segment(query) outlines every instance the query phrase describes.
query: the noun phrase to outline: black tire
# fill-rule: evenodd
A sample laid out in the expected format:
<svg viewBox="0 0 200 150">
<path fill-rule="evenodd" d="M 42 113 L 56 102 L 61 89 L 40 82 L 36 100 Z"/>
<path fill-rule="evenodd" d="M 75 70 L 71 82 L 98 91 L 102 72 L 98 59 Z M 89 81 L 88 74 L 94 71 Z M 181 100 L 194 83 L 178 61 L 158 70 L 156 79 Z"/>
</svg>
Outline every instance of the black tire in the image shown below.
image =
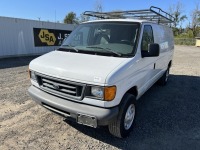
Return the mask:
<svg viewBox="0 0 200 150">
<path fill-rule="evenodd" d="M 158 84 L 162 86 L 165 86 L 167 84 L 169 75 L 170 68 L 168 68 L 163 75 L 158 81 Z"/>
<path fill-rule="evenodd" d="M 119 138 L 123 138 L 127 137 L 133 128 L 134 121 L 135 117 L 135 107 L 134 102 L 136 98 L 132 94 L 128 94 L 129 93 L 125 94 L 125 95 L 122 100 L 123 104 L 122 102 L 119 113 L 116 119 L 111 123 L 110 123 L 108 127 L 111 134 Z M 130 121 L 130 126 L 131 127 L 127 126 L 126 127 L 128 127 L 127 129 L 125 128 L 125 117 L 127 113 L 127 111 L 130 107 L 130 110 L 134 105 L 134 114 L 133 121 Z"/>
</svg>

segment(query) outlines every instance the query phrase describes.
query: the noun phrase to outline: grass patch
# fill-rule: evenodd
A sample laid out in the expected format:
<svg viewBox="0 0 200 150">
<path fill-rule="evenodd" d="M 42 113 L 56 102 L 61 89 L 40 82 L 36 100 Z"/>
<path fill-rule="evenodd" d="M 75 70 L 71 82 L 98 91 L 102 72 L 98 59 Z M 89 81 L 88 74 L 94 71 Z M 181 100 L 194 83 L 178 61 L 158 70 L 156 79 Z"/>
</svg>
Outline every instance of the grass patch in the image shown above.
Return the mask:
<svg viewBox="0 0 200 150">
<path fill-rule="evenodd" d="M 192 38 L 176 38 L 174 39 L 175 45 L 186 45 L 195 46 L 196 42 L 196 39 Z"/>
</svg>

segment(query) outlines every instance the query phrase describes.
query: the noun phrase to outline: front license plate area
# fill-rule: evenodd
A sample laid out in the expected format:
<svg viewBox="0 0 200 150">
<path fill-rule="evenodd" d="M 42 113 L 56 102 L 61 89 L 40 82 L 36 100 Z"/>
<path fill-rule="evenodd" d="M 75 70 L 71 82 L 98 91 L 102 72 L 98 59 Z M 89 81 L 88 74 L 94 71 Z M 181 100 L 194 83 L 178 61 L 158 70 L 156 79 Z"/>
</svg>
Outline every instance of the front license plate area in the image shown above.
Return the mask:
<svg viewBox="0 0 200 150">
<path fill-rule="evenodd" d="M 81 124 L 95 128 L 97 128 L 97 121 L 96 117 L 82 114 L 78 114 L 77 119 L 77 123 Z"/>
</svg>

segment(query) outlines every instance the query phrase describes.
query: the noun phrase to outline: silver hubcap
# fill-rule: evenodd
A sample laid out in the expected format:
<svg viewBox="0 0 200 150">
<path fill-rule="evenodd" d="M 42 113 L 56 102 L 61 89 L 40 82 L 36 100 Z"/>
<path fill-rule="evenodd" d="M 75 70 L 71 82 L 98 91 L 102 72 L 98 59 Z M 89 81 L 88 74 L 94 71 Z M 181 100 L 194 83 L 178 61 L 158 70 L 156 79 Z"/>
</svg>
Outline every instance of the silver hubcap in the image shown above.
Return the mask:
<svg viewBox="0 0 200 150">
<path fill-rule="evenodd" d="M 166 76 L 165 80 L 167 83 L 169 75 L 169 70 L 166 71 Z"/>
<path fill-rule="evenodd" d="M 124 123 L 124 127 L 126 130 L 130 129 L 131 126 L 133 122 L 135 114 L 135 108 L 134 104 L 131 104 L 128 108 L 126 113 Z"/>
</svg>

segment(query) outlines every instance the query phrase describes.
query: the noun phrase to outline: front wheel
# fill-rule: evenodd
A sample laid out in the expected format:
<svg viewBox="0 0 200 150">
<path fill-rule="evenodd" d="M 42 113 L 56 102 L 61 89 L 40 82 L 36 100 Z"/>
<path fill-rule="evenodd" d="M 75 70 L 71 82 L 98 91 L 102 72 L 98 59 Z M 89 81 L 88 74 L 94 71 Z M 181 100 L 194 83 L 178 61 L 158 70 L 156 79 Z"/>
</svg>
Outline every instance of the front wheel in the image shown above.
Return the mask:
<svg viewBox="0 0 200 150">
<path fill-rule="evenodd" d="M 136 97 L 130 94 L 125 94 L 124 98 L 122 100 L 123 103 L 122 103 L 118 116 L 113 122 L 109 124 L 109 130 L 111 134 L 115 136 L 120 138 L 124 138 L 128 136 L 130 132 L 133 128 L 133 124 L 135 117 L 135 106 L 134 104 L 135 98 Z"/>
</svg>

